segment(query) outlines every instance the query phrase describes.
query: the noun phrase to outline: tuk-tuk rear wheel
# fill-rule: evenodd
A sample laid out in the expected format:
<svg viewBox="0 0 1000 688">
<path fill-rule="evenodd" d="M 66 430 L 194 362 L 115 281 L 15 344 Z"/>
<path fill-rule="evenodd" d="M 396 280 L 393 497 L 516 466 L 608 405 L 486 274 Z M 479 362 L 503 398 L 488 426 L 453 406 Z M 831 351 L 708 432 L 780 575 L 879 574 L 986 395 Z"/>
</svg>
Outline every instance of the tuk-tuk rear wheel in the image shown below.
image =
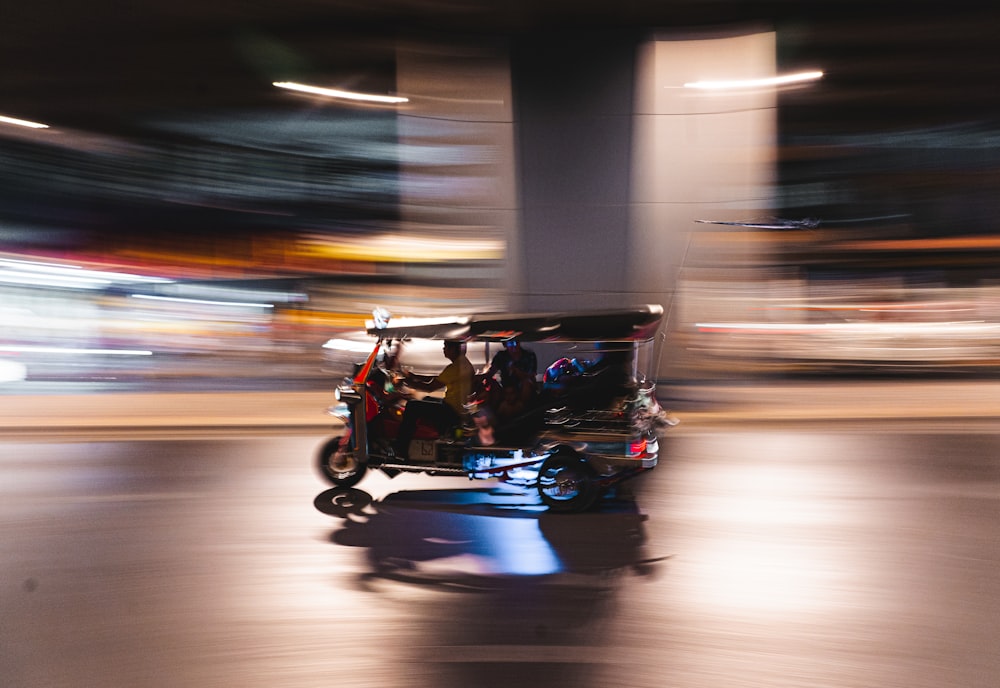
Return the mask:
<svg viewBox="0 0 1000 688">
<path fill-rule="evenodd" d="M 342 488 L 354 487 L 364 476 L 367 466 L 357 459 L 350 444 L 343 436 L 336 436 L 322 445 L 317 455 L 319 472 L 333 485 Z"/>
<path fill-rule="evenodd" d="M 542 502 L 548 506 L 551 511 L 566 512 L 576 512 L 585 511 L 593 505 L 599 494 L 599 489 L 594 472 L 582 458 L 570 452 L 561 452 L 552 455 L 543 462 L 539 472 L 537 489 Z"/>
</svg>

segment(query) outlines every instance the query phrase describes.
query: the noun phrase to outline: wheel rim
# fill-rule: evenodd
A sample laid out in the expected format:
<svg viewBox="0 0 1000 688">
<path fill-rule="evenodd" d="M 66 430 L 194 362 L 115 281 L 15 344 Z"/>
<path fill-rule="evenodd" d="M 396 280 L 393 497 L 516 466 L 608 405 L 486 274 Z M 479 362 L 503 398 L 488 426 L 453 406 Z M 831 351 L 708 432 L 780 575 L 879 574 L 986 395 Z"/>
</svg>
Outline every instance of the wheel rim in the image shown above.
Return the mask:
<svg viewBox="0 0 1000 688">
<path fill-rule="evenodd" d="M 338 479 L 342 479 L 350 477 L 358 472 L 359 463 L 351 451 L 338 449 L 337 451 L 331 453 L 327 461 L 327 466 L 331 475 Z"/>
<path fill-rule="evenodd" d="M 548 498 L 553 501 L 571 501 L 580 497 L 583 491 L 587 478 L 581 469 L 575 466 L 567 464 L 559 464 L 546 468 L 539 476 L 540 491 Z"/>
<path fill-rule="evenodd" d="M 366 469 L 365 463 L 354 452 L 348 440 L 343 437 L 334 437 L 324 444 L 318 454 L 318 467 L 323 477 L 338 487 L 351 487 L 360 481 Z"/>
</svg>

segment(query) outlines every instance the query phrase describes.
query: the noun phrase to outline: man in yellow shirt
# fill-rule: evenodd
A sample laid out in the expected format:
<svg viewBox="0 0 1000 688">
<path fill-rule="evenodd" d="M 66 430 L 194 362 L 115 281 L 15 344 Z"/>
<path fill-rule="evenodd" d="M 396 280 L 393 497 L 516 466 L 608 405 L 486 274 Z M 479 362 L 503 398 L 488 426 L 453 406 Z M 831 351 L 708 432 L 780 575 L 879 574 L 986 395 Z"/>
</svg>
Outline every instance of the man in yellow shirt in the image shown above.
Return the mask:
<svg viewBox="0 0 1000 688">
<path fill-rule="evenodd" d="M 436 376 L 427 380 L 406 372 L 403 382 L 412 388 L 428 392 L 432 392 L 444 388 L 445 392 L 443 401 L 426 399 L 408 401 L 405 408 L 396 445 L 396 454 L 402 457 L 407 457 L 410 442 L 415 432 L 418 419 L 424 420 L 435 426 L 441 435 L 462 422 L 464 411 L 464 405 L 472 391 L 475 369 L 465 355 L 465 346 L 463 342 L 455 341 L 445 341 L 443 347 L 444 356 L 451 362 Z"/>
</svg>

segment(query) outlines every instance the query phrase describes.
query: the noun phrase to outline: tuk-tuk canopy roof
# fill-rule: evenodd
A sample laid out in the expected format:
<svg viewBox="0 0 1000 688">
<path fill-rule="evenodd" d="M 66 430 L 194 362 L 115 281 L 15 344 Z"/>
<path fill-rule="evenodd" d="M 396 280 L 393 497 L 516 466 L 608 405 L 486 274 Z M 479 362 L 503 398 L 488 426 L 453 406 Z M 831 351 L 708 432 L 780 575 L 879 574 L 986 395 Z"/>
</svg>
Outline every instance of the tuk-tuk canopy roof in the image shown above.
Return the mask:
<svg viewBox="0 0 1000 688">
<path fill-rule="evenodd" d="M 523 341 L 645 341 L 654 337 L 663 316 L 663 307 L 657 304 L 649 304 L 629 308 L 593 311 L 514 314 L 496 313 L 453 318 L 429 319 L 401 318 L 397 320 L 390 319 L 386 327 L 377 327 L 370 320 L 367 324 L 367 333 L 386 339 L 418 339 L 500 341 L 515 339 Z"/>
</svg>

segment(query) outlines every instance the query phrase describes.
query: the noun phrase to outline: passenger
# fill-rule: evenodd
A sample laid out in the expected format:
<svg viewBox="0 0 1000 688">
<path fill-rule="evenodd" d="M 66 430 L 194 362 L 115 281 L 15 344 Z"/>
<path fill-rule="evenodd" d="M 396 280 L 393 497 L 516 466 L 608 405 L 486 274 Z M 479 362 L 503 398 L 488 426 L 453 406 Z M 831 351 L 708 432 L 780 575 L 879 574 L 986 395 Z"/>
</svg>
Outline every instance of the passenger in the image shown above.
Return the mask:
<svg viewBox="0 0 1000 688">
<path fill-rule="evenodd" d="M 578 377 L 584 373 L 586 368 L 577 358 L 572 359 L 563 357 L 557 360 L 546 369 L 543 378 L 543 391 L 554 397 L 563 396 L 571 387 Z"/>
<path fill-rule="evenodd" d="M 592 408 L 599 409 L 608 408 L 616 398 L 623 396 L 627 393 L 627 386 L 631 378 L 632 352 L 626 349 L 618 349 L 598 346 L 598 357 L 586 366 L 586 370 L 581 379 L 585 383 L 580 389 L 582 401 Z"/>
<path fill-rule="evenodd" d="M 509 417 L 507 413 L 500 412 L 502 407 L 514 413 L 526 407 L 536 392 L 537 358 L 534 352 L 521 346 L 518 340 L 512 339 L 504 342 L 504 348 L 494 356 L 488 369 L 483 376 L 489 378 L 499 373 L 502 391 L 500 398 L 494 400 L 498 415 Z"/>
<path fill-rule="evenodd" d="M 495 424 L 492 413 L 488 406 L 482 405 L 473 413 L 473 423 L 475 435 L 475 443 L 480 446 L 491 446 L 497 443 Z"/>
<path fill-rule="evenodd" d="M 516 417 L 527 410 L 528 406 L 527 402 L 524 396 L 517 387 L 504 387 L 502 390 L 502 397 L 496 408 L 496 415 L 504 420 Z"/>
<path fill-rule="evenodd" d="M 616 397 L 624 395 L 630 378 L 631 355 L 629 351 L 603 348 L 599 346 L 596 358 L 590 360 L 570 359 L 565 358 L 557 360 L 546 370 L 544 378 L 544 390 L 548 395 L 565 403 L 582 408 L 587 407 L 596 409 L 608 407 Z"/>
<path fill-rule="evenodd" d="M 464 412 L 464 405 L 472 390 L 475 370 L 471 363 L 465 355 L 465 344 L 459 341 L 445 341 L 443 347 L 444 356 L 451 362 L 436 376 L 429 379 L 418 377 L 409 372 L 404 375 L 403 382 L 411 388 L 431 392 L 445 388 L 444 400 L 432 399 L 410 400 L 405 407 L 396 444 L 396 454 L 401 457 L 406 457 L 419 420 L 423 420 L 434 426 L 439 434 L 443 434 L 457 425 L 461 425 Z"/>
</svg>

